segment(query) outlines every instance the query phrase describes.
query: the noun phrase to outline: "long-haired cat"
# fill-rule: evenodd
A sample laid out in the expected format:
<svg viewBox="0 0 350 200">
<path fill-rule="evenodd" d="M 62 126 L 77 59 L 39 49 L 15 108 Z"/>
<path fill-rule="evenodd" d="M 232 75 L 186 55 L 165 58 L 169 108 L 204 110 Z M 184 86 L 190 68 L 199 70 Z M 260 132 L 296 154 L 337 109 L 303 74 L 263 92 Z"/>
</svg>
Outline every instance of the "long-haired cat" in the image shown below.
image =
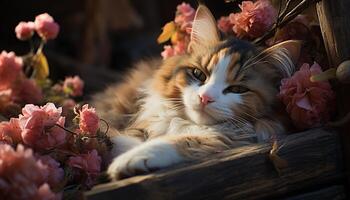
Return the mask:
<svg viewBox="0 0 350 200">
<path fill-rule="evenodd" d="M 209 10 L 201 4 L 197 9 L 192 29 L 189 53 L 185 55 L 172 57 L 162 62 L 141 63 L 124 82 L 108 89 L 105 93 L 95 96 L 94 103 L 102 118 L 109 120 L 121 132 L 111 138 L 114 144 L 112 152 L 113 160 L 109 166 L 107 172 L 112 179 L 118 179 L 163 168 L 182 162 L 207 156 L 230 148 L 267 140 L 278 135 L 284 133 L 284 128 L 278 117 L 274 108 L 278 101 L 276 96 L 281 78 L 289 76 L 293 73 L 294 63 L 298 58 L 301 44 L 297 41 L 287 41 L 264 50 L 261 50 L 248 42 L 236 39 L 220 40 L 215 20 Z"/>
</svg>

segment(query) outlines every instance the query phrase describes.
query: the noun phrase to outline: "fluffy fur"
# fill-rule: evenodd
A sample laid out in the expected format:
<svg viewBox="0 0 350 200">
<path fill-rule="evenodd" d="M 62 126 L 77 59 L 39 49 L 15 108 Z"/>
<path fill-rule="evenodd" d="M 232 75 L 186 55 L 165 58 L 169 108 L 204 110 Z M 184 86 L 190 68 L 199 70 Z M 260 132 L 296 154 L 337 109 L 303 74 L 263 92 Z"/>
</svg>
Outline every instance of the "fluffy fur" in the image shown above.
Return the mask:
<svg viewBox="0 0 350 200">
<path fill-rule="evenodd" d="M 123 83 L 111 87 L 105 93 L 95 96 L 94 102 L 97 109 L 102 117 L 110 121 L 119 131 L 112 139 L 114 146 L 112 153 L 114 158 L 107 171 L 111 178 L 118 179 L 148 172 L 188 160 L 200 158 L 230 148 L 257 142 L 265 141 L 284 133 L 284 127 L 276 111 L 278 86 L 281 78 L 292 75 L 295 62 L 299 53 L 300 43 L 296 41 L 288 41 L 262 51 L 248 42 L 232 39 L 220 41 L 215 21 L 208 9 L 199 5 L 193 25 L 189 54 L 173 57 L 159 63 L 153 62 L 149 65 L 141 63 L 136 70 L 132 71 Z"/>
</svg>

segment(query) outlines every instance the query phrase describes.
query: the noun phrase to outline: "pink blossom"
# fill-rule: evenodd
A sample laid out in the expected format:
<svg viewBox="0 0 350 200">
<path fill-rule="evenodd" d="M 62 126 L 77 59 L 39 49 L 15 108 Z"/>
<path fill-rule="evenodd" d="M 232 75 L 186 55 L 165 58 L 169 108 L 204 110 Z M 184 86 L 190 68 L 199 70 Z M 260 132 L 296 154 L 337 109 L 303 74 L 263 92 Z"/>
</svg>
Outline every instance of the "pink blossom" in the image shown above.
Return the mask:
<svg viewBox="0 0 350 200">
<path fill-rule="evenodd" d="M 22 130 L 21 134 L 23 139 L 23 142 L 29 146 L 41 149 L 47 149 L 58 146 L 64 143 L 66 138 L 66 132 L 61 128 L 54 125 L 57 124 L 63 127 L 65 122 L 65 118 L 61 116 L 62 108 L 57 108 L 51 103 L 47 103 L 46 105 L 41 107 L 35 106 L 31 104 L 27 104 L 22 110 L 22 114 L 19 118 L 19 123 Z"/>
<path fill-rule="evenodd" d="M 171 45 L 166 45 L 165 44 L 164 49 L 161 53 L 161 55 L 163 58 L 164 59 L 170 58 L 171 57 L 175 55 L 175 51 Z"/>
<path fill-rule="evenodd" d="M 264 34 L 272 25 L 276 20 L 277 13 L 275 9 L 268 0 L 259 0 L 255 2 L 249 1 L 243 1 L 241 5 L 240 4 L 241 12 L 239 13 L 233 13 L 229 15 L 230 20 L 233 25 L 233 30 L 235 34 L 236 32 L 237 37 L 241 38 L 247 36 L 251 38 L 255 38 L 260 36 Z"/>
<path fill-rule="evenodd" d="M 16 118 L 11 118 L 9 122 L 0 122 L 0 141 L 4 141 L 5 143 L 12 144 L 16 144 L 22 141 L 21 134 L 21 130 L 19 126 L 19 120 Z"/>
<path fill-rule="evenodd" d="M 47 183 L 52 187 L 56 187 L 60 185 L 64 177 L 64 172 L 62 168 L 60 167 L 60 163 L 55 160 L 51 157 L 47 155 L 43 155 L 45 156 L 38 156 L 38 158 L 43 164 L 47 166 L 47 169 L 49 173 Z"/>
<path fill-rule="evenodd" d="M 42 185 L 38 188 L 38 189 L 37 193 L 34 199 L 37 200 L 58 200 L 62 199 L 62 193 L 60 193 L 56 194 L 51 191 L 50 186 L 46 183 Z"/>
<path fill-rule="evenodd" d="M 20 73 L 22 68 L 23 62 L 21 58 L 17 57 L 16 56 L 14 52 L 11 52 L 7 53 L 6 51 L 2 51 L 0 55 L 0 90 L 9 89 L 9 88 L 16 80 Z"/>
<path fill-rule="evenodd" d="M 17 84 L 19 85 L 14 86 L 13 98 L 15 102 L 24 103 L 32 103 L 36 104 L 40 103 L 43 99 L 43 95 L 42 90 L 37 84 L 35 81 L 35 80 L 24 78 Z"/>
<path fill-rule="evenodd" d="M 172 45 L 174 46 L 166 45 L 165 44 L 163 52 L 161 52 L 161 57 L 162 55 L 163 59 L 166 59 L 176 55 L 182 55 L 186 53 L 187 52 L 188 44 L 187 40 L 179 40 L 179 41 Z"/>
<path fill-rule="evenodd" d="M 41 186 L 46 182 L 48 175 L 48 171 L 45 165 L 44 165 L 39 161 L 36 160 L 31 149 L 25 149 L 20 143 L 15 151 L 10 145 L 4 144 L 0 144 L 0 194 L 3 199 L 37 199 L 43 191 L 40 190 Z M 47 193 L 49 190 L 48 186 L 47 185 L 45 189 Z"/>
<path fill-rule="evenodd" d="M 175 55 L 182 55 L 186 53 L 187 51 L 188 46 L 188 42 L 185 40 L 181 40 L 177 42 L 173 45 L 173 46 L 175 53 Z"/>
<path fill-rule="evenodd" d="M 13 96 L 13 94 L 12 89 L 8 89 L 6 90 L 0 90 L 0 113 L 6 117 L 10 117 L 17 116 L 21 109 L 20 105 L 15 103 L 12 98 Z"/>
<path fill-rule="evenodd" d="M 231 22 L 229 17 L 224 16 L 220 18 L 217 22 L 219 30 L 226 34 L 232 32 L 233 26 L 233 24 Z"/>
<path fill-rule="evenodd" d="M 195 13 L 195 9 L 190 6 L 190 4 L 184 3 L 183 1 L 183 3 L 177 6 L 177 8 L 175 20 L 174 20 L 177 25 L 179 25 L 181 30 L 183 31 L 187 31 L 187 29 L 192 27 L 192 23 L 194 19 Z"/>
<path fill-rule="evenodd" d="M 88 104 L 86 104 L 82 106 L 82 109 L 79 114 L 80 121 L 79 122 L 79 127 L 82 132 L 91 134 L 92 135 L 96 135 L 96 133 L 99 127 L 99 118 L 96 113 L 95 108 L 89 108 Z"/>
<path fill-rule="evenodd" d="M 22 21 L 17 25 L 15 29 L 16 37 L 21 40 L 26 40 L 32 37 L 34 33 L 35 27 L 35 26 L 34 22 L 24 22 Z"/>
<path fill-rule="evenodd" d="M 69 158 L 67 162 L 68 166 L 73 167 L 71 168 L 76 168 L 83 171 L 87 176 L 85 183 L 89 186 L 93 185 L 94 180 L 98 175 L 101 169 L 101 158 L 98 154 L 96 150 L 92 150 L 86 154 L 82 154 L 78 156 L 73 156 Z"/>
<path fill-rule="evenodd" d="M 34 23 L 35 23 L 35 28 L 40 37 L 41 37 L 45 40 L 55 39 L 57 37 L 59 30 L 59 26 L 49 14 L 45 13 L 36 16 Z"/>
<path fill-rule="evenodd" d="M 62 115 L 67 117 L 67 116 L 69 113 L 69 111 L 72 111 L 76 105 L 76 103 L 73 99 L 67 98 L 69 99 L 65 99 L 62 103 L 62 109 L 63 107 L 62 114 Z"/>
<path fill-rule="evenodd" d="M 316 126 L 328 121 L 330 117 L 331 112 L 334 107 L 335 95 L 328 81 L 316 82 L 311 82 L 310 79 L 311 76 L 322 72 L 321 68 L 316 62 L 309 68 L 309 64 L 305 63 L 301 66 L 300 70 L 295 73 L 292 77 L 282 80 L 282 84 L 280 90 L 279 97 L 286 106 L 287 111 L 294 123 L 298 128 L 308 128 Z"/>
<path fill-rule="evenodd" d="M 76 76 L 72 77 L 66 77 L 66 78 L 63 84 L 63 90 L 70 95 L 74 97 L 81 96 L 83 93 L 84 82 L 83 81 L 79 76 Z"/>
<path fill-rule="evenodd" d="M 63 91 L 63 85 L 62 84 L 58 84 L 58 83 L 54 85 L 50 88 L 54 91 L 54 92 L 59 93 Z"/>
</svg>

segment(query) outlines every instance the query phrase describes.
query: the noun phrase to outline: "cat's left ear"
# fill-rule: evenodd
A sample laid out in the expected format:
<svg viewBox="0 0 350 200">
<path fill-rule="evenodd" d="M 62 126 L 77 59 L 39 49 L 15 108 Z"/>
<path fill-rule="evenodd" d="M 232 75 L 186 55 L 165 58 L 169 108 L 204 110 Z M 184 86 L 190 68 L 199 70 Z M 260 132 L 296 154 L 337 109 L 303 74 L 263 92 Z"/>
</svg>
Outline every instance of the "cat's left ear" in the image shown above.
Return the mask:
<svg viewBox="0 0 350 200">
<path fill-rule="evenodd" d="M 193 49 L 200 48 L 204 46 L 209 46 L 216 43 L 220 41 L 219 33 L 217 27 L 216 21 L 212 14 L 207 7 L 203 5 L 199 5 L 196 12 L 194 20 L 192 25 L 191 40 L 189 46 L 189 52 L 193 51 Z"/>
<path fill-rule="evenodd" d="M 264 60 L 267 60 L 285 74 L 284 76 L 287 77 L 291 76 L 295 70 L 295 67 L 294 67 L 297 63 L 300 56 L 301 49 L 303 42 L 299 40 L 289 40 L 282 42 L 268 48 L 262 52 L 262 56 L 264 57 Z"/>
</svg>

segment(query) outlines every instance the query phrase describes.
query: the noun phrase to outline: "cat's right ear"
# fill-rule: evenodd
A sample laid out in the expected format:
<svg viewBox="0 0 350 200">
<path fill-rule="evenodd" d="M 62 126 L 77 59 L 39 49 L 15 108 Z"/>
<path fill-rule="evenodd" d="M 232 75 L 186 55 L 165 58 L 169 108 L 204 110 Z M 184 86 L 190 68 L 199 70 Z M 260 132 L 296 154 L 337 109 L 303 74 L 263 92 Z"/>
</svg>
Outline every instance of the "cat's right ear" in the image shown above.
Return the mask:
<svg viewBox="0 0 350 200">
<path fill-rule="evenodd" d="M 284 77 L 288 77 L 292 75 L 294 73 L 295 69 L 295 65 L 296 65 L 300 55 L 303 42 L 298 40 L 289 40 L 282 42 L 270 47 L 262 52 L 260 56 L 265 58 L 263 59 L 265 60 L 272 64 L 284 74 Z"/>
<path fill-rule="evenodd" d="M 192 25 L 191 40 L 188 49 L 189 53 L 190 52 L 197 49 L 214 44 L 220 41 L 220 39 L 216 21 L 212 14 L 207 7 L 203 5 L 199 5 L 196 12 L 194 20 Z"/>
</svg>

